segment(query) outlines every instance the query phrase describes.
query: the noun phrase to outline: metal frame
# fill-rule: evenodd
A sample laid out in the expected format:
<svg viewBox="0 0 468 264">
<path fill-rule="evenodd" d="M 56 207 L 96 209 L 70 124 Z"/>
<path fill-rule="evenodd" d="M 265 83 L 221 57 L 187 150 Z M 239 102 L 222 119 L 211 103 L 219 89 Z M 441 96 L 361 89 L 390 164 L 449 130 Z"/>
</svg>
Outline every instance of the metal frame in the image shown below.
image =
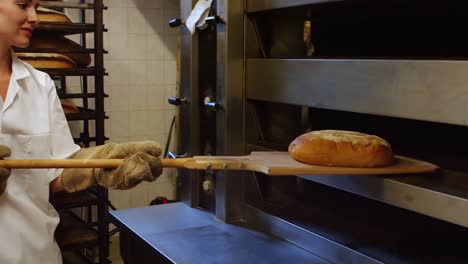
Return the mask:
<svg viewBox="0 0 468 264">
<path fill-rule="evenodd" d="M 193 36 L 190 33 L 185 27 L 181 27 L 181 59 L 184 63 L 181 64 L 180 94 L 179 98 L 187 98 L 187 103 L 181 105 L 180 113 L 179 154 L 184 155 L 184 154 L 191 155 L 200 153 L 199 144 L 200 146 L 200 122 L 199 107 L 200 103 L 198 99 L 199 88 L 198 85 L 198 39 L 197 35 Z M 200 178 L 198 172 L 183 170 L 179 170 L 179 175 L 178 180 L 182 182 L 178 185 L 182 187 L 180 199 L 185 203 L 191 206 L 198 206 L 199 202 L 198 186 L 200 186 Z M 193 0 L 181 0 L 181 17 L 185 18 L 188 17 L 193 7 L 197 1 Z"/>
<path fill-rule="evenodd" d="M 241 1 L 217 0 L 216 5 L 217 14 L 226 24 L 217 24 L 217 82 L 216 101 L 221 107 L 216 113 L 216 155 L 242 155 L 246 150 L 246 122 L 250 117 L 245 112 L 250 99 L 363 113 L 407 118 L 461 125 L 468 125 L 465 103 L 468 99 L 466 89 L 468 66 L 467 61 L 401 60 L 337 60 L 245 59 L 247 38 L 255 37 L 246 25 L 247 12 L 265 11 L 280 8 L 337 1 L 257 1 L 249 0 Z M 270 214 L 245 202 L 248 194 L 245 186 L 255 184 L 253 176 L 230 172 L 216 172 L 216 218 L 227 223 L 242 222 L 248 226 L 257 228 L 294 244 L 310 252 L 317 252 L 328 261 L 342 263 L 382 263 L 377 260 Z M 468 227 L 466 213 L 467 199 L 462 195 L 464 188 L 453 188 L 456 178 L 449 173 L 440 179 L 432 179 L 434 184 L 416 180 L 363 177 L 358 178 L 309 176 L 305 179 L 344 190 L 460 225 Z M 192 36 L 182 31 L 182 82 L 181 96 L 189 98 L 186 112 L 191 115 L 187 124 L 191 129 L 184 129 L 184 122 L 181 115 L 181 146 L 187 147 L 180 153 L 187 153 L 186 149 L 199 153 L 199 129 L 200 118 L 197 107 L 201 102 L 192 101 L 200 90 L 197 84 L 198 48 L 197 35 Z M 183 200 L 191 206 L 197 206 L 200 178 L 185 174 L 180 176 L 189 188 L 183 191 L 188 195 Z M 182 17 L 187 17 L 190 11 L 182 4 Z M 409 93 L 415 96 L 401 99 L 401 93 Z M 438 184 L 437 180 L 449 182 L 451 187 Z M 430 79 L 427 83 L 421 81 L 422 77 Z M 195 1 L 190 1 L 192 7 Z"/>
<path fill-rule="evenodd" d="M 466 105 L 468 98 L 466 91 L 466 85 L 468 81 L 468 61 L 394 60 L 358 60 L 312 59 L 308 60 L 296 59 L 249 59 L 247 63 L 246 92 L 247 99 L 259 100 L 362 113 L 405 118 L 461 125 L 468 125 Z"/>
<path fill-rule="evenodd" d="M 217 112 L 217 134 L 216 153 L 219 155 L 227 154 L 232 155 L 239 155 L 243 154 L 243 141 L 244 93 L 244 1 L 239 1 L 217 0 L 217 15 L 221 17 L 225 23 L 217 24 L 217 56 L 218 64 L 217 77 L 218 81 L 217 92 L 217 101 L 222 105 L 222 110 Z M 216 177 L 216 217 L 221 220 L 227 222 L 239 221 L 242 217 L 242 178 L 238 172 L 219 172 Z"/>
<path fill-rule="evenodd" d="M 252 12 L 267 11 L 269 10 L 282 8 L 298 6 L 316 4 L 333 2 L 344 1 L 342 0 L 268 0 L 258 1 L 251 0 L 247 1 L 247 12 Z"/>
<path fill-rule="evenodd" d="M 333 263 L 355 263 L 370 264 L 383 263 L 379 261 L 358 252 L 352 249 L 309 231 L 294 225 L 286 221 L 266 213 L 254 207 L 246 206 L 245 213 L 246 221 L 252 225 L 260 227 L 265 231 L 274 235 L 282 238 L 310 252 L 314 252 L 318 254 L 323 258 Z"/>
</svg>

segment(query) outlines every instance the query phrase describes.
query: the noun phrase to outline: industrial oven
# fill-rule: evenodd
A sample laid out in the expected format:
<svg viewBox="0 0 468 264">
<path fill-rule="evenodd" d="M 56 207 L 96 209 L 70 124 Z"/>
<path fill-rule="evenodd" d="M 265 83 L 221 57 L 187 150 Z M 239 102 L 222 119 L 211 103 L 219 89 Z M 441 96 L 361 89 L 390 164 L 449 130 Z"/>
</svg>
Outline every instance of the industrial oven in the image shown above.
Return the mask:
<svg viewBox="0 0 468 264">
<path fill-rule="evenodd" d="M 429 174 L 377 176 L 270 176 L 249 172 L 179 171 L 178 183 L 179 203 L 110 213 L 121 229 L 123 258 L 130 263 L 225 263 L 468 263 L 468 46 L 467 23 L 468 1 L 277 0 L 213 0 L 208 26 L 192 36 L 186 28 L 181 27 L 181 77 L 179 97 L 169 100 L 179 107 L 180 150 L 173 157 L 200 155 L 240 155 L 260 150 L 287 150 L 288 144 L 299 135 L 312 130 L 327 129 L 353 130 L 378 135 L 390 141 L 395 153 L 428 161 L 441 166 L 440 172 Z M 188 17 L 197 0 L 181 0 L 181 21 Z"/>
</svg>

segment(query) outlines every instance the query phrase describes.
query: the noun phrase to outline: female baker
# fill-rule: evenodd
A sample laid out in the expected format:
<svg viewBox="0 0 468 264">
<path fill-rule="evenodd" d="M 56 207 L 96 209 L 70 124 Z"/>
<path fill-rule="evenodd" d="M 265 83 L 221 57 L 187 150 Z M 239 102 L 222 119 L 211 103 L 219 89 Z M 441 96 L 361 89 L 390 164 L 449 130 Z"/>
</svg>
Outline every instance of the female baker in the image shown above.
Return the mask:
<svg viewBox="0 0 468 264">
<path fill-rule="evenodd" d="M 110 144 L 89 148 L 81 149 L 74 143 L 56 92 L 54 84 L 50 77 L 18 59 L 12 51 L 12 47 L 28 47 L 33 31 L 38 24 L 37 14 L 38 0 L 0 0 L 0 158 L 10 157 L 11 159 L 124 158 L 124 163 L 116 169 L 24 169 L 10 170 L 0 167 L 0 263 L 5 264 L 19 263 L 23 264 L 38 263 L 62 263 L 60 251 L 54 239 L 54 232 L 59 221 L 58 214 L 49 203 L 49 193 L 64 190 L 71 192 L 85 189 L 95 184 L 117 189 L 129 189 L 143 181 L 153 181 L 161 174 L 160 149 L 155 142 L 142 142 L 119 144 Z"/>
</svg>

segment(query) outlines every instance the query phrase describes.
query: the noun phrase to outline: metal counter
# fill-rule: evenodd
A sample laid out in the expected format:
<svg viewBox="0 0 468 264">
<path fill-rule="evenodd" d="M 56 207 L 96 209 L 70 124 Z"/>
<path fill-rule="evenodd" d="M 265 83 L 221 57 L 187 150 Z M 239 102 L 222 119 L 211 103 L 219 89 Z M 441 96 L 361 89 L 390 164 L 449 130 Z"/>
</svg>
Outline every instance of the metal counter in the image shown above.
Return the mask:
<svg viewBox="0 0 468 264">
<path fill-rule="evenodd" d="M 213 263 L 234 264 L 242 263 L 244 264 L 253 263 L 257 264 L 266 263 L 270 264 L 275 263 L 330 263 L 315 255 L 278 238 L 236 225 L 226 224 L 215 219 L 213 215 L 203 211 L 189 207 L 183 203 L 173 203 L 162 205 L 129 209 L 110 212 L 113 223 L 126 232 L 129 232 L 141 239 L 145 244 L 158 252 L 167 259 L 167 263 L 200 263 L 209 264 Z M 155 263 L 153 259 L 138 259 L 139 263 Z M 137 246 L 136 252 L 129 252 L 136 255 L 143 254 Z"/>
</svg>

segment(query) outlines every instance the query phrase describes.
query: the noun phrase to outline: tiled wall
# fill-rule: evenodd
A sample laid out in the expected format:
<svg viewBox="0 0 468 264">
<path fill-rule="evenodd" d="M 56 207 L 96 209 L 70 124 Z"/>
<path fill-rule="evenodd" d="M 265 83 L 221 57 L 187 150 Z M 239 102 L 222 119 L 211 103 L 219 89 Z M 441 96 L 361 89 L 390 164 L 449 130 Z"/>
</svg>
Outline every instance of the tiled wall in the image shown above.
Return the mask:
<svg viewBox="0 0 468 264">
<path fill-rule="evenodd" d="M 167 21 L 173 18 L 179 17 L 179 0 L 104 0 L 104 4 L 108 6 L 108 10 L 104 11 L 104 23 L 108 31 L 104 35 L 104 48 L 110 53 L 104 56 L 104 63 L 109 76 L 105 77 L 105 90 L 109 97 L 106 101 L 105 109 L 110 118 L 106 122 L 106 135 L 110 137 L 110 142 L 122 142 L 146 140 L 156 140 L 164 148 L 167 139 L 171 121 L 175 113 L 175 108 L 167 103 L 167 97 L 175 95 L 178 77 L 177 63 L 178 41 L 179 37 L 178 30 L 167 27 Z M 110 200 L 119 209 L 149 205 L 150 201 L 158 196 L 164 196 L 173 200 L 175 193 L 175 170 L 165 170 L 162 176 L 152 183 L 143 183 L 128 191 L 110 191 Z M 79 124 L 72 124 L 72 130 L 79 131 Z M 78 82 L 72 82 L 68 85 L 75 85 L 76 90 L 79 86 Z M 73 18 L 78 14 L 68 13 Z M 92 34 L 87 42 L 92 43 Z M 175 144 L 174 140 L 171 144 L 173 150 Z M 91 11 L 89 17 L 93 16 Z"/>
<path fill-rule="evenodd" d="M 109 30 L 104 36 L 104 48 L 110 52 L 105 57 L 105 66 L 110 75 L 105 80 L 106 91 L 110 96 L 106 107 L 110 117 L 106 125 L 106 130 L 112 142 L 121 142 L 143 140 L 154 140 L 158 142 L 164 147 L 167 139 L 171 121 L 175 113 L 175 108 L 167 103 L 167 97 L 176 95 L 177 73 L 176 65 L 178 46 L 178 31 L 167 26 L 167 21 L 175 17 L 179 17 L 178 0 L 108 0 L 104 2 L 109 8 L 104 14 L 104 23 Z M 110 199 L 117 208 L 135 207 L 149 205 L 150 201 L 157 196 L 165 196 L 170 199 L 174 199 L 175 171 L 165 170 L 162 176 L 153 183 L 144 183 L 128 191 L 110 191 Z"/>
</svg>

